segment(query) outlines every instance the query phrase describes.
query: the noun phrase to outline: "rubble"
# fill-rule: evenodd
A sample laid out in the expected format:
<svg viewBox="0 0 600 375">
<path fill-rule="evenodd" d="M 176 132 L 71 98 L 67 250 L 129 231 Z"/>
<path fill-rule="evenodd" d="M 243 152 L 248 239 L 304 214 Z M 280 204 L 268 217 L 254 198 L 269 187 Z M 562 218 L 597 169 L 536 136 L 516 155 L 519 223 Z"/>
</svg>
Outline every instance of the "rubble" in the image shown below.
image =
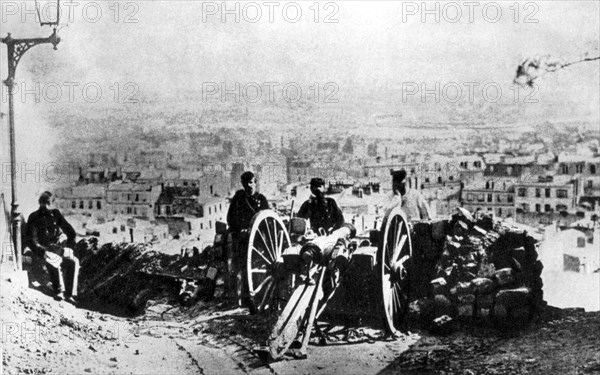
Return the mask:
<svg viewBox="0 0 600 375">
<path fill-rule="evenodd" d="M 182 249 L 180 254 L 170 255 L 155 251 L 147 244 L 131 243 L 107 243 L 98 249 L 96 241 L 81 242 L 77 245 L 77 252 L 81 260 L 80 281 L 80 298 L 87 303 L 98 301 L 126 307 L 133 312 L 142 312 L 146 307 L 146 303 L 151 299 L 163 298 L 188 305 L 201 299 L 210 300 L 215 293 L 218 280 L 223 271 L 222 252 L 212 246 L 205 249 Z"/>
<path fill-rule="evenodd" d="M 440 332 L 439 327 L 447 318 L 465 323 L 488 323 L 498 328 L 507 329 L 522 327 L 540 315 L 544 306 L 541 273 L 543 266 L 537 259 L 537 241 L 525 232 L 485 217 L 476 220 L 471 214 L 461 209 L 451 220 L 414 223 L 412 235 L 414 267 L 417 271 L 412 274 L 412 302 L 409 307 L 408 316 L 411 321 L 431 330 Z"/>
</svg>

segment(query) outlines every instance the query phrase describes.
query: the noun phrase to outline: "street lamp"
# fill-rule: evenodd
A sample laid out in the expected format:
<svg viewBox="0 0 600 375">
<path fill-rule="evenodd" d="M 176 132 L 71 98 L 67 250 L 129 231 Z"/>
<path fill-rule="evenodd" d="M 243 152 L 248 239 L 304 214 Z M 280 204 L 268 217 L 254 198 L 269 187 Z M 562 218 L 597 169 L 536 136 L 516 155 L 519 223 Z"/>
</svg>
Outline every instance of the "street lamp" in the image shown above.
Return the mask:
<svg viewBox="0 0 600 375">
<path fill-rule="evenodd" d="M 59 23 L 60 12 L 57 11 L 57 16 L 56 20 L 42 20 L 39 12 L 41 26 L 49 25 L 53 27 L 53 32 L 48 38 L 28 38 L 18 39 L 12 38 L 10 33 L 5 37 L 0 40 L 7 46 L 8 78 L 2 82 L 8 87 L 9 111 L 9 131 L 11 174 L 11 207 L 12 229 L 13 242 L 16 255 L 17 270 L 22 270 L 21 227 L 21 223 L 20 214 L 18 208 L 19 204 L 17 199 L 16 178 L 15 128 L 14 121 L 14 90 L 16 69 L 19 62 L 23 55 L 31 48 L 40 44 L 53 44 L 55 51 L 60 41 L 56 29 Z M 57 10 L 60 6 L 60 0 L 57 0 Z"/>
</svg>

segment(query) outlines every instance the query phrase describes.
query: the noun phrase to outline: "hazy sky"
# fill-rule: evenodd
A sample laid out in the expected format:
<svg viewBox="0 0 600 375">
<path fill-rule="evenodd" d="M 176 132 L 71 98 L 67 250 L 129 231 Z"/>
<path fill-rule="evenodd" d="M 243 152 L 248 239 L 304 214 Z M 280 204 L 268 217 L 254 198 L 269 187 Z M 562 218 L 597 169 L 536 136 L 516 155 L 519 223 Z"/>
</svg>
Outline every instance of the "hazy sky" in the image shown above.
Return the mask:
<svg viewBox="0 0 600 375">
<path fill-rule="evenodd" d="M 97 4 L 71 8 L 72 23 L 60 31 L 63 41 L 56 52 L 38 47 L 23 60 L 18 74 L 25 79 L 28 70 L 41 80 L 99 82 L 104 87 L 111 82 L 135 82 L 143 92 L 160 91 L 159 95 L 177 95 L 172 89 L 198 87 L 204 82 L 281 82 L 296 81 L 303 83 L 335 81 L 343 91 L 344 85 L 389 85 L 393 82 L 496 82 L 508 85 L 518 63 L 526 57 L 543 54 L 571 57 L 596 48 L 599 40 L 599 1 L 548 1 L 527 6 L 525 2 L 481 2 L 472 8 L 472 22 L 465 2 L 452 2 L 455 6 L 432 2 L 426 3 L 429 10 L 438 7 L 439 23 L 431 13 L 422 23 L 422 2 L 337 1 L 325 9 L 325 3 L 320 3 L 319 23 L 314 22 L 315 12 L 313 2 L 299 2 L 303 14 L 297 23 L 287 22 L 282 15 L 285 2 L 273 8 L 274 23 L 269 22 L 269 9 L 264 2 L 239 3 L 239 22 L 230 14 L 223 23 L 221 2 L 179 1 L 135 1 L 116 4 L 112 2 L 101 3 L 102 14 L 94 24 Z M 33 23 L 33 15 L 26 15 L 27 24 L 21 23 L 22 15 L 6 8 L 1 32 L 10 31 L 16 36 L 35 36 L 48 34 L 48 27 L 42 30 Z M 575 80 L 578 85 L 598 87 L 598 63 L 562 73 L 565 81 Z M 256 8 L 261 9 L 262 15 L 256 23 L 251 23 Z M 37 66 L 42 58 L 51 63 L 47 70 Z M 324 23 L 324 18 L 332 13 L 337 23 Z M 296 6 L 289 6 L 286 12 L 293 18 Z M 501 5 L 501 15 L 495 24 L 497 4 Z M 125 23 L 126 14 L 138 23 Z M 115 22 L 116 8 L 120 9 L 119 22 Z M 582 98 L 589 98 L 588 92 L 582 92 Z M 236 2 L 226 5 L 234 10 Z"/>
</svg>

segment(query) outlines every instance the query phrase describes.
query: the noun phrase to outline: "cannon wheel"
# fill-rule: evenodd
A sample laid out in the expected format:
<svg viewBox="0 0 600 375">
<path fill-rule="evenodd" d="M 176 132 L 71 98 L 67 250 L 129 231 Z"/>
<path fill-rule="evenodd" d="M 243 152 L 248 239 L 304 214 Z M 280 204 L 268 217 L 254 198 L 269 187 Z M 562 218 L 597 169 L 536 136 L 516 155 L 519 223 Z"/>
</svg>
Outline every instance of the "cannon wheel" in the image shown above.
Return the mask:
<svg viewBox="0 0 600 375">
<path fill-rule="evenodd" d="M 409 283 L 408 272 L 412 256 L 412 245 L 406 216 L 400 207 L 396 207 L 387 214 L 382 224 L 382 237 L 377 255 L 378 270 L 381 282 L 381 292 L 384 317 L 384 323 L 386 331 L 393 336 L 397 336 L 408 305 L 408 291 Z"/>
<path fill-rule="evenodd" d="M 285 302 L 289 296 L 292 275 L 288 274 L 284 267 L 282 254 L 285 249 L 291 246 L 291 241 L 288 233 L 283 223 L 276 213 L 270 210 L 263 210 L 254 216 L 250 232 L 247 255 L 247 283 L 252 307 L 250 311 L 261 312 L 278 310 Z"/>
</svg>

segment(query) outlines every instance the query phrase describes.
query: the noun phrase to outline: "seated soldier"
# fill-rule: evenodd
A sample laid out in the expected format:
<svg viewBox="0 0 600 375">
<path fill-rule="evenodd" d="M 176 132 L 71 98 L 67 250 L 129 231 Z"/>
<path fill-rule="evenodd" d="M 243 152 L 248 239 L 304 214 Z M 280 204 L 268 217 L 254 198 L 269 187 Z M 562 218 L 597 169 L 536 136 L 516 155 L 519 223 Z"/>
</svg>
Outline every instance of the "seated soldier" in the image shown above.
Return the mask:
<svg viewBox="0 0 600 375">
<path fill-rule="evenodd" d="M 76 304 L 79 265 L 79 261 L 73 252 L 75 245 L 76 232 L 71 225 L 67 222 L 58 209 L 53 209 L 54 199 L 52 193 L 46 191 L 40 196 L 39 201 L 40 208 L 29 216 L 27 223 L 26 242 L 35 255 L 44 260 L 52 281 L 56 294 L 55 299 L 60 300 L 65 299 L 65 293 L 68 302 Z M 68 236 L 65 245 L 59 241 L 62 234 Z M 63 268 L 67 276 L 67 285 L 63 278 Z"/>
<path fill-rule="evenodd" d="M 241 278 L 245 280 L 244 275 L 248 237 L 252 219 L 256 213 L 262 210 L 269 209 L 269 205 L 267 199 L 261 194 L 256 191 L 257 180 L 253 172 L 247 171 L 241 175 L 241 181 L 243 188 L 237 191 L 231 201 L 227 216 L 227 221 L 231 238 L 231 245 L 228 249 L 227 255 L 229 272 L 227 286 L 229 296 L 234 297 L 236 293 L 234 281 L 238 278 L 241 290 L 242 304 L 248 304 L 248 299 L 246 283 L 239 280 Z"/>
<path fill-rule="evenodd" d="M 325 186 L 325 181 L 321 178 L 313 178 L 310 183 L 310 187 L 312 195 L 307 201 L 303 203 L 297 214 L 298 217 L 310 220 L 311 229 L 317 234 L 321 234 L 320 229 L 324 230 L 327 234 L 335 230 L 340 228 L 344 223 L 344 218 L 342 212 L 337 205 L 334 199 L 330 198 L 324 196 Z"/>
</svg>

